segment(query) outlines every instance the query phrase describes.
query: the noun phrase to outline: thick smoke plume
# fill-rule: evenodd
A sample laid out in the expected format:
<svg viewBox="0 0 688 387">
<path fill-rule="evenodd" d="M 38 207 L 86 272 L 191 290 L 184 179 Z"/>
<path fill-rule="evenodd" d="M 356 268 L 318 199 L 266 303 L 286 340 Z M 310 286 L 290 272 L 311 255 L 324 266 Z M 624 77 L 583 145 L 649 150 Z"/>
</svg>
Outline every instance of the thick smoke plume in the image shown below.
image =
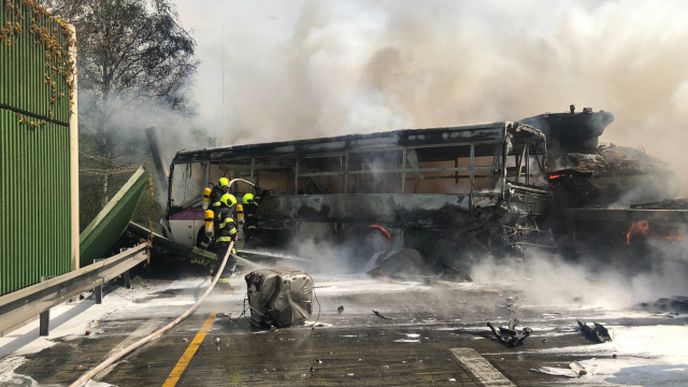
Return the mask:
<svg viewBox="0 0 688 387">
<path fill-rule="evenodd" d="M 279 140 L 410 127 L 423 127 L 514 119 L 547 111 L 565 111 L 570 103 L 615 112 L 616 120 L 603 137 L 605 141 L 643 148 L 678 167 L 687 161 L 685 126 L 688 122 L 688 53 L 684 44 L 688 39 L 688 9 L 682 1 L 645 2 L 633 0 L 619 1 L 430 1 L 352 1 L 342 2 L 300 1 L 268 2 L 216 1 L 199 7 L 195 1 L 178 0 L 181 21 L 195 31 L 202 63 L 195 92 L 204 124 L 219 130 L 219 140 L 229 144 Z"/>
</svg>

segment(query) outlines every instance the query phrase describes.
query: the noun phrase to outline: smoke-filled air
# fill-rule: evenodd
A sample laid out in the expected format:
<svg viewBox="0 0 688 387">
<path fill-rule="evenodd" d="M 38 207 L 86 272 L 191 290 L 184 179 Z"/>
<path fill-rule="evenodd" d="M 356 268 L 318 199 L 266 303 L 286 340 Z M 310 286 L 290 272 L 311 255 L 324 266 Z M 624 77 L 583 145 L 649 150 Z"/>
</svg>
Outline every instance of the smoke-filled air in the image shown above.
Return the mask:
<svg viewBox="0 0 688 387">
<path fill-rule="evenodd" d="M 491 1 L 349 1 L 345 2 L 295 1 L 274 3 L 225 1 L 199 7 L 196 1 L 178 1 L 181 21 L 194 31 L 201 63 L 193 92 L 203 124 L 218 131 L 219 142 L 233 144 L 415 127 L 425 127 L 516 119 L 540 113 L 565 111 L 571 103 L 613 112 L 616 118 L 601 141 L 643 148 L 678 167 L 688 161 L 684 150 L 688 142 L 684 129 L 688 123 L 688 50 L 688 10 L 681 1 L 648 2 L 638 1 L 529 1 L 513 2 Z M 222 103 L 223 84 L 218 81 L 224 71 L 224 113 Z"/>
</svg>

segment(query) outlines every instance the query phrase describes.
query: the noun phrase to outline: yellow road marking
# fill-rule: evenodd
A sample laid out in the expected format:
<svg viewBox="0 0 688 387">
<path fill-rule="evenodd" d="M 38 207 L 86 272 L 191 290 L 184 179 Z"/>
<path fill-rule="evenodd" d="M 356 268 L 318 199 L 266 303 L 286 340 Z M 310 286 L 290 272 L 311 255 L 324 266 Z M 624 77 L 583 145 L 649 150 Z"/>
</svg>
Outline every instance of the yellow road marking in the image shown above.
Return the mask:
<svg viewBox="0 0 688 387">
<path fill-rule="evenodd" d="M 164 387 L 174 387 L 178 382 L 201 344 L 212 326 L 216 317 L 217 312 L 211 312 L 199 331 L 193 339 L 181 357 L 178 361 L 166 380 L 162 385 Z"/>
</svg>

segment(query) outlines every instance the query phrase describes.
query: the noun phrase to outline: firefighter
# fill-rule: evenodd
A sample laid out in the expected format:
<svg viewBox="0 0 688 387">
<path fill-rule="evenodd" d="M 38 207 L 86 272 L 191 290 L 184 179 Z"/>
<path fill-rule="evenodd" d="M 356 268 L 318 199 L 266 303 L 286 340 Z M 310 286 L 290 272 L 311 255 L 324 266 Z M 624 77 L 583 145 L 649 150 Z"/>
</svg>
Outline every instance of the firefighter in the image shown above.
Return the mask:
<svg viewBox="0 0 688 387">
<path fill-rule="evenodd" d="M 236 242 L 237 234 L 236 224 L 233 217 L 233 208 L 236 204 L 236 199 L 232 194 L 226 193 L 221 196 L 219 208 L 215 212 L 215 246 L 214 250 L 220 260 L 224 257 L 232 241 Z M 236 251 L 233 247 L 228 262 L 229 273 L 234 272 L 236 265 L 236 258 L 234 257 Z"/>
<path fill-rule="evenodd" d="M 246 241 L 252 240 L 256 237 L 257 229 L 257 224 L 256 213 L 258 204 L 256 201 L 256 196 L 252 193 L 245 193 L 242 198 L 243 207 L 243 211 L 245 215 L 244 234 Z"/>
<path fill-rule="evenodd" d="M 222 177 L 218 179 L 218 184 L 213 187 L 210 196 L 210 201 L 211 205 L 210 207 L 213 211 L 217 211 L 221 205 L 220 200 L 223 195 L 229 193 L 229 179 L 226 177 Z"/>
</svg>

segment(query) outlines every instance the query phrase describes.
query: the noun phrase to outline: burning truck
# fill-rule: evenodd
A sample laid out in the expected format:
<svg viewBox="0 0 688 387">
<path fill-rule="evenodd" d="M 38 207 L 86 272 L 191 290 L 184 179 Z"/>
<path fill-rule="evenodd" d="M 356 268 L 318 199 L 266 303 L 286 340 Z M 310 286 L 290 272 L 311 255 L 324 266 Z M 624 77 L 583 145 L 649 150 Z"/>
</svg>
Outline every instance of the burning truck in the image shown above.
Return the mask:
<svg viewBox="0 0 688 387">
<path fill-rule="evenodd" d="M 666 164 L 638 149 L 598 144 L 599 137 L 613 120 L 613 114 L 588 108 L 578 113 L 572 105 L 569 112 L 540 115 L 519 120 L 477 125 L 405 130 L 225 147 L 178 152 L 170 165 L 167 213 L 163 223 L 167 236 L 177 242 L 193 246 L 198 244 L 203 231 L 202 189 L 223 176 L 250 180 L 260 187 L 260 199 L 254 215 L 255 229 L 242 240 L 243 248 L 288 249 L 293 242 L 304 236 L 348 247 L 362 269 L 377 252 L 377 265 L 402 250 L 406 256 L 440 272 L 472 257 L 487 252 L 518 252 L 530 248 L 557 249 L 571 242 L 572 209 L 594 207 L 620 207 L 639 202 L 658 202 L 676 198 L 678 191 L 675 176 Z M 237 197 L 254 188 L 237 184 L 233 188 Z"/>
</svg>

